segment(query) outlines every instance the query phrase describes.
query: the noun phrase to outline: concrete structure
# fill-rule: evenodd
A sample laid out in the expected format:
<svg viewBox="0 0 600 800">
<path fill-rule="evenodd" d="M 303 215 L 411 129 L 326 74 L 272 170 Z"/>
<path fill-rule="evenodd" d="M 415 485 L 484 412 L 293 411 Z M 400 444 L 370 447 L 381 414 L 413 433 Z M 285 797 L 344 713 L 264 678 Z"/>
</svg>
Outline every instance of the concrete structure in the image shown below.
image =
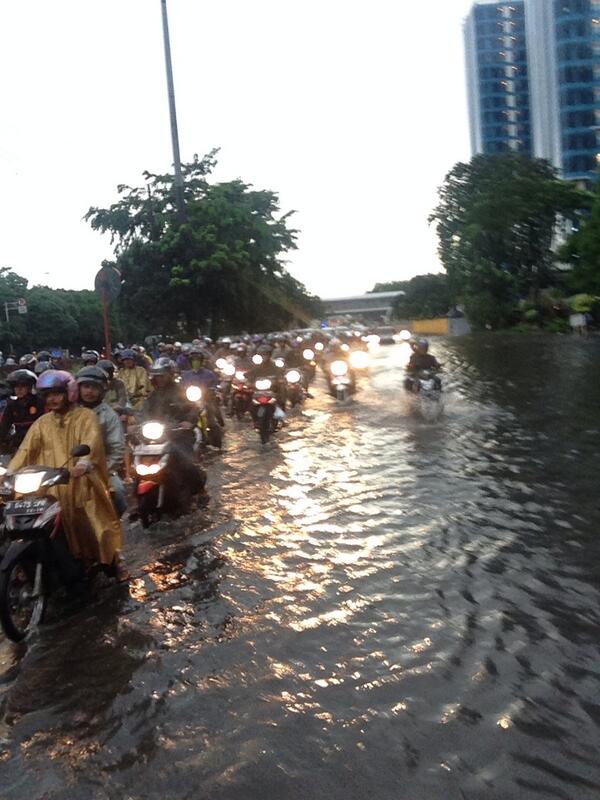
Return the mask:
<svg viewBox="0 0 600 800">
<path fill-rule="evenodd" d="M 478 0 L 465 22 L 465 43 L 472 153 L 524 152 L 550 161 L 566 178 L 589 183 L 595 177 L 600 146 L 600 0 L 514 0 L 510 3 L 493 0 Z"/>
<path fill-rule="evenodd" d="M 405 293 L 401 291 L 393 292 L 370 293 L 365 295 L 326 299 L 323 300 L 326 318 L 350 318 L 367 322 L 387 322 L 391 317 L 394 301 Z"/>
</svg>

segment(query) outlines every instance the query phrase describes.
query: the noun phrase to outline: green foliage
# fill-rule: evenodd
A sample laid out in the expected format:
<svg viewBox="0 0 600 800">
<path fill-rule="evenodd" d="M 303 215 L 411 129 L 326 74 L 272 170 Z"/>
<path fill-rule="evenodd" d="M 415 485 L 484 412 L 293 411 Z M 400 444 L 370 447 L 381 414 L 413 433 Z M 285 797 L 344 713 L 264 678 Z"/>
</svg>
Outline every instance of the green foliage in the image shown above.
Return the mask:
<svg viewBox="0 0 600 800">
<path fill-rule="evenodd" d="M 14 347 L 21 351 L 57 346 L 68 347 L 75 350 L 83 346 L 99 346 L 103 339 L 102 315 L 100 303 L 95 293 L 91 291 L 72 291 L 39 286 L 27 289 L 27 280 L 8 269 L 0 269 L 0 303 L 4 312 L 4 302 L 13 302 L 21 297 L 25 298 L 28 310 L 26 315 L 19 315 L 14 310 L 10 312 L 8 325 L 3 314 L 0 329 L 0 342 L 3 350 Z M 118 324 L 113 320 L 114 331 L 118 333 Z"/>
<path fill-rule="evenodd" d="M 571 264 L 573 268 L 568 278 L 568 283 L 571 290 L 575 292 L 600 295 L 600 181 L 596 181 L 594 188 L 593 200 L 589 216 L 585 219 L 578 230 L 570 236 L 559 252 L 559 257 L 564 261 Z"/>
<path fill-rule="evenodd" d="M 596 297 L 585 293 L 581 293 L 569 298 L 568 300 L 570 308 L 574 313 L 588 313 L 592 311 L 597 302 Z"/>
<path fill-rule="evenodd" d="M 584 209 L 590 206 L 590 195 L 576 188 L 573 184 L 559 180 L 553 167 L 546 162 L 515 154 L 477 155 L 469 164 L 459 163 L 449 172 L 439 192 L 439 203 L 429 218 L 436 226 L 439 239 L 439 255 L 448 276 L 450 292 L 453 298 L 462 300 L 473 325 L 502 326 L 515 315 L 518 297 L 534 295 L 552 283 L 554 258 L 552 244 L 557 218 L 578 219 Z"/>
<path fill-rule="evenodd" d="M 176 217 L 172 176 L 143 173 L 147 184 L 141 188 L 119 186 L 120 199 L 107 209 L 90 208 L 86 216 L 95 230 L 110 233 L 124 281 L 119 304 L 127 333 L 143 329 L 147 335 L 150 326 L 162 331 L 193 335 L 200 330 L 215 334 L 241 330 L 253 331 L 282 328 L 296 320 L 304 324 L 321 313 L 320 302 L 286 271 L 282 256 L 296 248 L 297 231 L 287 226 L 291 213 L 280 215 L 277 196 L 273 192 L 256 190 L 239 180 L 211 185 L 207 179 L 215 164 L 216 151 L 201 159 L 183 166 L 186 221 L 181 225 Z"/>
<path fill-rule="evenodd" d="M 416 276 L 409 280 L 375 284 L 371 292 L 385 292 L 402 291 L 406 293 L 394 302 L 393 314 L 396 319 L 425 319 L 446 315 L 452 305 L 448 285 L 448 279 L 444 273 L 438 274 L 428 274 Z"/>
</svg>

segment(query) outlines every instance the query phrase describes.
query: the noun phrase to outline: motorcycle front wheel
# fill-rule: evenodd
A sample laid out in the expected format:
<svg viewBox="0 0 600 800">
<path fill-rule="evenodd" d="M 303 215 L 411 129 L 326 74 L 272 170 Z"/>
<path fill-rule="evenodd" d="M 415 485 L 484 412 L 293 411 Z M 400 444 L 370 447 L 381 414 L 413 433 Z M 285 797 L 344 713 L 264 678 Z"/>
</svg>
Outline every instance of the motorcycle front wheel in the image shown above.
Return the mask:
<svg viewBox="0 0 600 800">
<path fill-rule="evenodd" d="M 261 443 L 265 444 L 269 441 L 270 437 L 274 430 L 273 417 L 273 413 L 265 413 L 260 420 L 259 428 L 259 432 Z"/>
<path fill-rule="evenodd" d="M 154 520 L 158 521 L 161 516 L 161 512 L 157 507 L 156 492 L 152 491 L 138 497 L 138 511 L 140 520 L 143 528 L 148 528 Z"/>
<path fill-rule="evenodd" d="M 7 637 L 14 642 L 22 642 L 30 630 L 42 621 L 46 605 L 46 598 L 43 588 L 38 597 L 34 597 L 34 590 L 36 569 L 42 570 L 41 562 L 36 563 L 17 557 L 5 570 L 0 573 L 0 623 Z"/>
</svg>

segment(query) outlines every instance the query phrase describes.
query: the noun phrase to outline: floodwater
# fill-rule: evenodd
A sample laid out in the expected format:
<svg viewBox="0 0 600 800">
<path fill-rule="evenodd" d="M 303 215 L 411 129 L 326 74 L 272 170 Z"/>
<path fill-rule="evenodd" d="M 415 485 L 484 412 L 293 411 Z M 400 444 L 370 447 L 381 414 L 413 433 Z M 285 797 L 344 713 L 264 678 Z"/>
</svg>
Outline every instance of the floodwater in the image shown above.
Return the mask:
<svg viewBox="0 0 600 800">
<path fill-rule="evenodd" d="M 63 617 L 56 611 L 26 649 L 0 643 L 0 795 L 7 800 L 204 800 L 355 800 L 595 799 L 600 798 L 600 428 L 600 340 L 492 335 L 434 342 L 433 350 L 446 365 L 446 412 L 436 423 L 421 420 L 402 394 L 402 346 L 382 348 L 353 405 L 337 408 L 318 382 L 304 411 L 292 415 L 274 442 L 263 448 L 248 425 L 229 424 L 226 453 L 209 462 L 212 511 L 175 523 L 162 523 L 146 533 L 134 525 L 129 533 L 128 557 L 136 577 L 130 591 L 105 588 L 92 605 Z"/>
</svg>

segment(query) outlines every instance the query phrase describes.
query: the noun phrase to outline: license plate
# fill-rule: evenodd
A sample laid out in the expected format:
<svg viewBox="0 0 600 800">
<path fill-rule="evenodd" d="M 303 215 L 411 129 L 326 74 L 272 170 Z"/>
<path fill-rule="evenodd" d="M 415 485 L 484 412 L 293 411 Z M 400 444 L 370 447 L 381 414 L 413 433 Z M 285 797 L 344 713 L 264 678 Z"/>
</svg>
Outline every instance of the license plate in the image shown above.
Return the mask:
<svg viewBox="0 0 600 800">
<path fill-rule="evenodd" d="M 5 507 L 5 515 L 27 515 L 40 513 L 47 507 L 47 501 L 44 499 L 33 499 L 31 500 L 20 500 L 8 502 Z"/>
</svg>

